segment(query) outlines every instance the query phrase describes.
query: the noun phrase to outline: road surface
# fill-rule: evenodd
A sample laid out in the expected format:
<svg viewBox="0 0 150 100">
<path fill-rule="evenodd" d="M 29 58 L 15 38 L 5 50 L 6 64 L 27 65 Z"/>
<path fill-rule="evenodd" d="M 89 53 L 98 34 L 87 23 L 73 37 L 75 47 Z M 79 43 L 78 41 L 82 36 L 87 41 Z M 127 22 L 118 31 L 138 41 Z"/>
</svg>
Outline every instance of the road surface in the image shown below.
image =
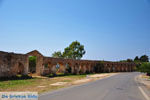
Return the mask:
<svg viewBox="0 0 150 100">
<path fill-rule="evenodd" d="M 140 73 L 134 72 L 130 73 L 122 73 L 106 78 L 92 82 L 77 86 L 74 86 L 67 88 L 44 94 L 43 94 L 39 96 L 39 100 L 147 100 L 139 88 L 139 84 L 135 81 L 135 77 Z"/>
</svg>

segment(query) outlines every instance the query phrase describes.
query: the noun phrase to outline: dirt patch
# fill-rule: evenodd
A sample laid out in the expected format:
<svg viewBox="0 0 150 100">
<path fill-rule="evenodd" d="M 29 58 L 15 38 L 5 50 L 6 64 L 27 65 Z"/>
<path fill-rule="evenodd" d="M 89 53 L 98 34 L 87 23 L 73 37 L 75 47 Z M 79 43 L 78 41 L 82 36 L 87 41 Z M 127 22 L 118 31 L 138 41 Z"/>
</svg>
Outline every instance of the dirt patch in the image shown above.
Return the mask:
<svg viewBox="0 0 150 100">
<path fill-rule="evenodd" d="M 59 86 L 67 84 L 69 82 L 56 82 L 58 83 L 49 84 L 52 86 Z"/>
<path fill-rule="evenodd" d="M 139 82 L 144 84 L 145 85 L 149 88 L 150 88 L 150 80 L 149 76 L 148 76 L 144 74 L 140 75 L 137 77 L 137 78 Z"/>
<path fill-rule="evenodd" d="M 47 86 L 36 86 L 40 88 L 45 88 Z"/>
<path fill-rule="evenodd" d="M 91 78 L 99 78 L 109 76 L 109 74 L 97 74 L 89 76 Z"/>
<path fill-rule="evenodd" d="M 78 80 L 71 83 L 73 84 L 78 84 L 88 82 L 92 81 L 92 79 L 81 79 L 83 80 Z"/>
<path fill-rule="evenodd" d="M 91 75 L 87 75 L 85 79 L 77 80 L 71 83 L 74 84 L 79 84 L 88 82 L 100 79 L 114 75 L 118 74 L 116 73 L 106 73 L 108 74 L 104 73 L 106 74 L 97 74 Z"/>
</svg>

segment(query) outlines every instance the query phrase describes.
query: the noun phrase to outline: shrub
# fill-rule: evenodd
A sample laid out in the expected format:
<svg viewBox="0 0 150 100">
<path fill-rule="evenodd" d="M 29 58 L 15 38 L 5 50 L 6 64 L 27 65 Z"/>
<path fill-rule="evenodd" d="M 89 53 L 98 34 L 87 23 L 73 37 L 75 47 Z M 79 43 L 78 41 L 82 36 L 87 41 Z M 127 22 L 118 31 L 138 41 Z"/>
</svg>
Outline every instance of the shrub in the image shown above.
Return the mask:
<svg viewBox="0 0 150 100">
<path fill-rule="evenodd" d="M 139 66 L 139 71 L 141 72 L 148 73 L 146 74 L 150 76 L 150 63 L 142 63 L 140 67 Z"/>
</svg>

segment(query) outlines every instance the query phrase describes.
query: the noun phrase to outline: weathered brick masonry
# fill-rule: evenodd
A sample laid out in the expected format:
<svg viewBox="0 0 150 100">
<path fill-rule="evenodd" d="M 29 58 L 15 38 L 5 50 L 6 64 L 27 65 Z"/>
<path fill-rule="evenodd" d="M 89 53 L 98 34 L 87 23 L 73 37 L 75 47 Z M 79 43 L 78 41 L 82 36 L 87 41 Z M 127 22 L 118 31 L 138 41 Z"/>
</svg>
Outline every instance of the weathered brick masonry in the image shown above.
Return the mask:
<svg viewBox="0 0 150 100">
<path fill-rule="evenodd" d="M 20 74 L 24 75 L 28 74 L 28 56 L 26 55 L 20 54 L 16 54 L 12 53 L 2 52 L 0 50 L 0 77 L 9 77 L 14 76 L 18 74 Z"/>
<path fill-rule="evenodd" d="M 0 51 L 0 77 L 9 77 L 14 76 L 18 74 L 27 75 L 29 72 L 29 56 L 35 56 L 37 57 L 36 64 L 36 73 L 37 75 L 41 75 L 63 73 L 83 74 L 86 73 L 93 73 L 112 72 L 130 72 L 134 71 L 136 66 L 134 63 L 122 62 L 113 62 L 103 61 L 85 60 L 78 60 L 68 59 L 58 58 L 46 57 L 44 56 L 36 50 L 33 51 L 26 54 L 19 54 L 4 52 Z"/>
</svg>

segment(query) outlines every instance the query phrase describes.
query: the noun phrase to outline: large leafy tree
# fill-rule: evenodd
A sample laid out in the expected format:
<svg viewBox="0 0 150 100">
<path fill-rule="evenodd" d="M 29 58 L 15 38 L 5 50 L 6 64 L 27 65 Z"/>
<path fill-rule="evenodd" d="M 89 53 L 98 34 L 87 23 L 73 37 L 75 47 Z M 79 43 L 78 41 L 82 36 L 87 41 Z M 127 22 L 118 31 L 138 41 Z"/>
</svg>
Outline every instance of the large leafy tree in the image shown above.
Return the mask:
<svg viewBox="0 0 150 100">
<path fill-rule="evenodd" d="M 58 52 L 54 52 L 52 55 L 52 57 L 57 58 L 63 58 L 61 51 L 56 51 Z"/>
<path fill-rule="evenodd" d="M 84 45 L 81 45 L 80 42 L 76 41 L 72 42 L 69 46 L 70 47 L 66 47 L 64 50 L 63 54 L 64 58 L 78 59 L 81 59 L 85 53 L 86 52 L 84 48 Z"/>
<path fill-rule="evenodd" d="M 65 48 L 63 53 L 59 52 L 61 51 L 55 52 L 52 54 L 52 57 L 59 58 L 63 58 L 76 59 L 81 59 L 85 53 L 84 45 L 81 45 L 80 42 L 76 41 L 73 41 L 69 46 Z"/>
<path fill-rule="evenodd" d="M 149 62 L 149 59 L 147 55 L 144 55 L 140 57 L 140 61 L 143 62 Z"/>
</svg>

